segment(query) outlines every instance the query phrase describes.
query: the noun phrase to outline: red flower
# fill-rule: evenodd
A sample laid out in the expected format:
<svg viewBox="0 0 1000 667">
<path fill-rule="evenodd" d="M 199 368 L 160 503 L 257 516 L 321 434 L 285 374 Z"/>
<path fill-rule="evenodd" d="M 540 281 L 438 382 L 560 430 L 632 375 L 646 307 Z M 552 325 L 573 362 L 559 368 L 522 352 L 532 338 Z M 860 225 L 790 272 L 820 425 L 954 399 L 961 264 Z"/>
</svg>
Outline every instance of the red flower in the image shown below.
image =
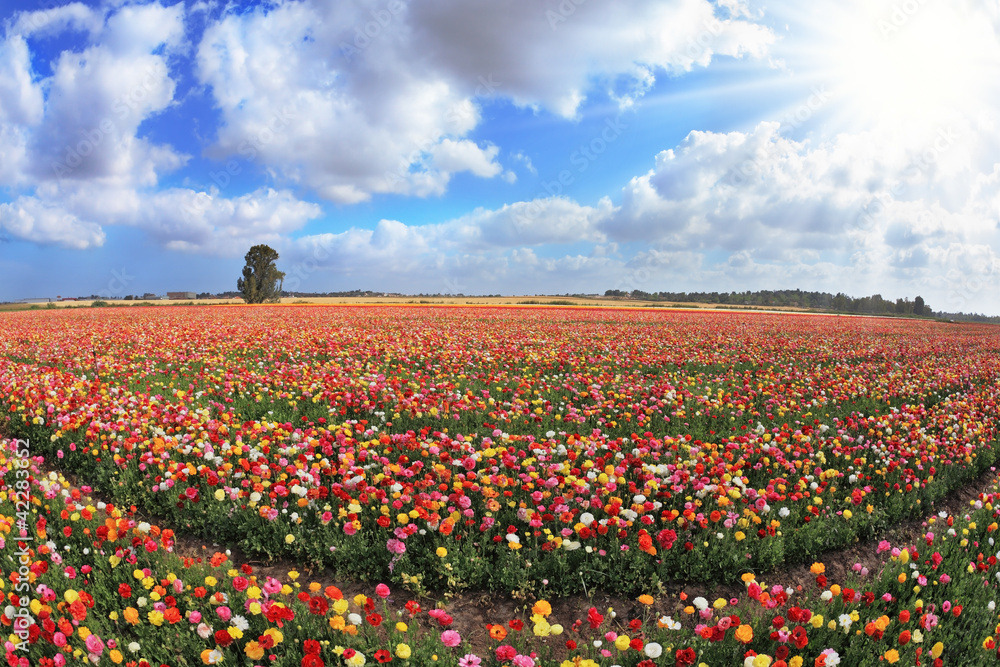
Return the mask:
<svg viewBox="0 0 1000 667">
<path fill-rule="evenodd" d="M 602 623 L 604 619 L 603 615 L 600 614 L 595 607 L 591 607 L 588 612 L 587 619 L 591 629 L 597 629 Z"/>
<path fill-rule="evenodd" d="M 806 630 L 801 626 L 796 626 L 792 633 L 791 640 L 797 649 L 804 649 L 808 644 L 808 638 Z"/>
<path fill-rule="evenodd" d="M 121 583 L 118 588 L 118 592 L 121 597 L 126 598 L 130 598 L 132 592 L 131 587 L 127 584 Z"/>
<path fill-rule="evenodd" d="M 372 613 L 367 616 L 368 623 L 374 627 L 378 627 L 382 623 L 383 619 L 378 613 Z"/>
<path fill-rule="evenodd" d="M 321 651 L 321 646 L 319 642 L 313 639 L 306 639 L 304 643 L 303 647 L 306 654 L 314 654 L 318 655 Z"/>
<path fill-rule="evenodd" d="M 375 652 L 374 656 L 375 660 L 379 663 L 389 663 L 392 659 L 392 655 L 386 650 L 382 649 Z"/>
<path fill-rule="evenodd" d="M 675 663 L 676 667 L 689 667 L 694 664 L 697 656 L 693 648 L 690 647 L 683 649 L 676 652 L 675 657 Z"/>
<path fill-rule="evenodd" d="M 506 661 L 511 660 L 518 654 L 515 648 L 509 645 L 502 645 L 497 647 L 495 652 L 496 656 L 499 661 Z"/>
<path fill-rule="evenodd" d="M 322 597 L 318 596 L 310 599 L 308 603 L 309 612 L 314 615 L 325 615 L 329 608 L 329 603 Z"/>
<path fill-rule="evenodd" d="M 214 636 L 216 643 L 220 646 L 224 647 L 228 647 L 232 643 L 233 639 L 229 632 L 225 630 L 216 631 Z"/>
<path fill-rule="evenodd" d="M 512 619 L 508 624 L 510 628 L 516 631 L 521 631 L 524 627 L 524 623 L 519 619 Z"/>
<path fill-rule="evenodd" d="M 301 667 L 325 667 L 324 663 L 320 656 L 316 654 L 306 654 L 303 658 L 301 663 Z"/>
</svg>

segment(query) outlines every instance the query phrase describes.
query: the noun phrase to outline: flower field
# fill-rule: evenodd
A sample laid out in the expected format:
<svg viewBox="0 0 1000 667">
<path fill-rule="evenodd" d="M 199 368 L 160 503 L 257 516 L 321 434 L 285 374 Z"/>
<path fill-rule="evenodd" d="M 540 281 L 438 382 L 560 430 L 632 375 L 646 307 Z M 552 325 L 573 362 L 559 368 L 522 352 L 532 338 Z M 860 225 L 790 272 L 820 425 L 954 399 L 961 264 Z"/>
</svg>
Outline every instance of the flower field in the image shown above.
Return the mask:
<svg viewBox="0 0 1000 667">
<path fill-rule="evenodd" d="M 0 321 L 0 385 L 7 450 L 0 502 L 5 596 L 22 596 L 0 620 L 16 630 L 16 608 L 29 609 L 27 654 L 10 634 L 7 662 L 48 665 L 80 660 L 166 664 L 480 664 L 727 665 L 977 664 L 997 661 L 996 497 L 985 493 L 965 512 L 928 520 L 920 544 L 880 544 L 884 566 L 870 572 L 859 564 L 852 581 L 826 582 L 821 554 L 878 535 L 903 520 L 924 517 L 930 504 L 990 472 L 997 462 L 1000 338 L 994 328 L 879 319 L 618 310 L 270 307 L 70 310 L 8 313 Z M 347 600 L 334 586 L 257 574 L 219 554 L 200 563 L 173 553 L 175 531 L 372 584 L 372 593 Z M 446 609 L 419 608 L 423 593 L 493 590 L 528 602 L 524 618 L 498 618 L 474 641 L 454 630 Z M 554 618 L 548 599 L 596 589 L 615 591 L 637 601 L 627 610 L 585 609 L 572 618 Z M 719 600 L 667 595 L 695 583 L 738 583 L 746 594 Z M 814 585 L 765 580 L 777 565 L 813 562 Z"/>
</svg>

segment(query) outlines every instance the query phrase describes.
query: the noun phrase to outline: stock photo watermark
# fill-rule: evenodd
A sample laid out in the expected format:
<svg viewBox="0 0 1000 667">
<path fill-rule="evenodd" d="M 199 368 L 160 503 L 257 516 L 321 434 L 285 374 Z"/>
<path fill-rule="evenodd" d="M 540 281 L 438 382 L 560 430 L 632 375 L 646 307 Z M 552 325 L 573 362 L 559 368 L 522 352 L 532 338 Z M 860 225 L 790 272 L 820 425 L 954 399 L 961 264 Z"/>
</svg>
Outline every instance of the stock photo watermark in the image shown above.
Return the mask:
<svg viewBox="0 0 1000 667">
<path fill-rule="evenodd" d="M 33 514 L 30 491 L 30 440 L 14 439 L 7 446 L 11 448 L 10 459 L 15 479 L 12 485 L 14 489 L 15 521 L 14 528 L 17 535 L 10 535 L 16 564 L 17 582 L 13 586 L 7 600 L 9 606 L 5 614 L 11 622 L 13 633 L 20 641 L 13 645 L 16 650 L 28 652 L 29 648 L 30 627 L 34 622 L 30 606 L 32 586 L 31 582 L 34 537 L 29 534 L 32 523 L 28 518 Z"/>
</svg>

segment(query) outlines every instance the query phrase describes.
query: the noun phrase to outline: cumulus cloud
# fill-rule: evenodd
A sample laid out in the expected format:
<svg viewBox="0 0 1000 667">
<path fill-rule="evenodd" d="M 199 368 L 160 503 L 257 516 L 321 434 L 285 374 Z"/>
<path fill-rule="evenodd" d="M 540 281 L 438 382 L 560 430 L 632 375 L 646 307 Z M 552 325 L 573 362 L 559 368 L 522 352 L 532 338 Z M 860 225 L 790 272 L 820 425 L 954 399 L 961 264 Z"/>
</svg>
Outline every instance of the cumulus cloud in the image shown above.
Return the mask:
<svg viewBox="0 0 1000 667">
<path fill-rule="evenodd" d="M 104 245 L 105 235 L 99 225 L 81 220 L 72 213 L 60 207 L 47 204 L 31 197 L 20 197 L 12 203 L 0 204 L 0 228 L 15 237 L 42 244 L 52 244 L 77 249 L 84 249 Z"/>
<path fill-rule="evenodd" d="M 346 3 L 284 2 L 268 9 L 226 14 L 207 29 L 198 49 L 198 75 L 209 87 L 224 121 L 210 155 L 221 158 L 238 154 L 271 166 L 290 181 L 306 184 L 328 200 L 355 204 L 382 192 L 424 197 L 444 193 L 454 173 L 468 172 L 485 179 L 500 176 L 512 183 L 516 177 L 497 162 L 498 147 L 473 141 L 466 136 L 481 123 L 480 99 L 502 97 L 572 119 L 598 80 L 625 103 L 648 89 L 658 73 L 677 73 L 708 64 L 714 56 L 763 55 L 774 37 L 766 28 L 744 19 L 740 3 L 733 3 L 723 18 L 715 17 L 715 7 L 705 0 L 686 0 L 676 3 L 643 3 L 626 12 L 605 3 L 512 2 L 468 3 L 449 0 L 431 3 L 394 1 Z"/>
</svg>

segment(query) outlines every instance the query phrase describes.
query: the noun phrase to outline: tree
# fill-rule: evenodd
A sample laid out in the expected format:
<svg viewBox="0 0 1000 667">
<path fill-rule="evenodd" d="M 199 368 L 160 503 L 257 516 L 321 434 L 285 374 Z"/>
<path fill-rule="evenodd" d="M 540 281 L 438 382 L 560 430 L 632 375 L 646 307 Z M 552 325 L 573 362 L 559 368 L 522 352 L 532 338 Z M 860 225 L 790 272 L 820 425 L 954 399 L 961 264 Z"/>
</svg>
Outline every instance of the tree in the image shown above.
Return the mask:
<svg viewBox="0 0 1000 667">
<path fill-rule="evenodd" d="M 285 274 L 277 269 L 275 262 L 279 258 L 279 254 L 273 249 L 266 245 L 254 245 L 245 256 L 246 265 L 243 269 L 242 278 L 238 279 L 237 288 L 246 303 L 251 304 L 270 302 L 278 302 L 280 298 Z"/>
<path fill-rule="evenodd" d="M 917 296 L 913 303 L 913 313 L 918 316 L 924 314 L 925 303 L 921 296 Z"/>
</svg>

